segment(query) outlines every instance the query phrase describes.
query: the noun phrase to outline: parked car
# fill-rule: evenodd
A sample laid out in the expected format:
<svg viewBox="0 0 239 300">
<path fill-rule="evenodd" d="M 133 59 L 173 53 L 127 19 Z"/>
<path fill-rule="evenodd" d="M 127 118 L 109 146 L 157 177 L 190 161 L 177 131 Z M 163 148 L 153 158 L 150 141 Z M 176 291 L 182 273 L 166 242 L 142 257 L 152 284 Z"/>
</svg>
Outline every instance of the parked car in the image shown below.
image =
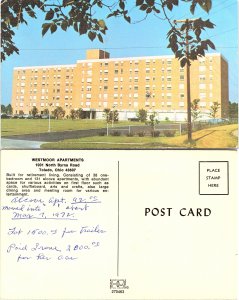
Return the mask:
<svg viewBox="0 0 239 300">
<path fill-rule="evenodd" d="M 11 118 L 11 116 L 6 114 L 7 113 L 1 113 L 1 119 L 7 119 Z"/>
<path fill-rule="evenodd" d="M 29 114 L 24 114 L 23 117 L 23 119 L 33 119 L 33 116 Z"/>
<path fill-rule="evenodd" d="M 41 115 L 41 118 L 44 119 L 48 119 L 49 117 L 49 115 Z"/>
</svg>

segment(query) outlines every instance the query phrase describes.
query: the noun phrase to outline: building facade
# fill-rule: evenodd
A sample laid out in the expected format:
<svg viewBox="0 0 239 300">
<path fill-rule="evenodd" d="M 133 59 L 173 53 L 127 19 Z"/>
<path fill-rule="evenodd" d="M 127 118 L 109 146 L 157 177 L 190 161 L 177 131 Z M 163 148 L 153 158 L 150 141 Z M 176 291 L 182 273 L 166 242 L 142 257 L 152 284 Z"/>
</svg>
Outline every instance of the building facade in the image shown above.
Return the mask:
<svg viewBox="0 0 239 300">
<path fill-rule="evenodd" d="M 108 52 L 96 49 L 87 51 L 86 59 L 78 60 L 76 64 L 70 65 L 41 66 L 33 67 L 14 67 L 12 99 L 13 112 L 29 114 L 35 105 L 40 113 L 44 115 L 44 111 L 50 107 L 50 111 L 60 106 L 66 111 L 66 115 L 70 114 L 71 109 L 81 109 L 92 118 L 102 118 L 104 109 L 117 109 L 119 113 L 119 119 L 126 119 L 136 117 L 138 110 L 143 108 L 150 112 L 155 112 L 159 120 L 167 119 L 178 121 L 184 121 L 187 117 L 186 68 L 181 68 L 179 61 L 172 56 L 163 56 L 116 58 L 111 58 Z M 210 106 L 217 101 L 220 105 L 218 117 L 226 118 L 228 113 L 228 64 L 221 54 L 216 53 L 207 55 L 191 64 L 191 99 L 200 99 L 199 106 L 203 118 L 209 118 Z"/>
</svg>

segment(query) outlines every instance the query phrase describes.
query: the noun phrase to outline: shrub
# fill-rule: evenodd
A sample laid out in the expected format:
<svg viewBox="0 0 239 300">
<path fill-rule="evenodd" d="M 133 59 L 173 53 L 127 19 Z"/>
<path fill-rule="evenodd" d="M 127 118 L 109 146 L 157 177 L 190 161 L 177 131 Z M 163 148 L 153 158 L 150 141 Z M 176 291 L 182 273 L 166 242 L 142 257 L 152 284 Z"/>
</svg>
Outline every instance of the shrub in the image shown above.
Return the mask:
<svg viewBox="0 0 239 300">
<path fill-rule="evenodd" d="M 131 133 L 127 133 L 126 136 L 129 137 L 133 137 L 134 135 L 134 133 L 130 132 Z"/>
<path fill-rule="evenodd" d="M 176 132 L 175 130 L 167 130 L 165 131 L 164 132 L 164 136 L 167 137 L 174 137 Z"/>
<path fill-rule="evenodd" d="M 99 132 L 98 135 L 101 136 L 105 136 L 107 134 L 104 132 Z"/>
<path fill-rule="evenodd" d="M 114 131 L 110 134 L 113 136 L 120 136 L 121 134 L 121 132 L 119 131 Z"/>
<path fill-rule="evenodd" d="M 151 134 L 152 137 L 159 137 L 160 135 L 160 131 L 152 131 Z"/>
<path fill-rule="evenodd" d="M 143 131 L 139 132 L 138 133 L 139 138 L 140 137 L 144 137 L 145 136 L 145 132 Z"/>
</svg>

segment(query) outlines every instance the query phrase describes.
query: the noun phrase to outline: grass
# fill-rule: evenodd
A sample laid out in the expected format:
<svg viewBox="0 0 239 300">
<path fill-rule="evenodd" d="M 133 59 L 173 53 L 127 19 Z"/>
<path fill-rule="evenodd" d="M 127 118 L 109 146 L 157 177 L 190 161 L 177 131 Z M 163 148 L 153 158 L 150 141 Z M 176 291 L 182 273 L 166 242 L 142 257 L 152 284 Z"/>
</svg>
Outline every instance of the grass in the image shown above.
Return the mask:
<svg viewBox="0 0 239 300">
<path fill-rule="evenodd" d="M 48 131 L 48 119 L 1 119 L 1 131 L 2 137 L 7 136 L 19 135 L 24 134 L 34 134 L 43 133 Z M 105 128 L 107 123 L 103 120 L 88 120 L 90 119 L 74 120 L 69 119 L 67 120 L 57 120 L 51 119 L 51 131 L 56 132 L 72 130 L 91 129 L 100 128 Z M 119 121 L 118 123 L 114 123 L 114 126 L 133 125 L 137 125 L 142 124 L 138 122 L 124 121 Z"/>
<path fill-rule="evenodd" d="M 186 134 L 181 136 L 169 137 L 161 137 L 153 138 L 148 136 L 142 137 L 135 136 L 131 137 L 121 136 L 99 136 L 76 139 L 71 139 L 58 142 L 54 143 L 47 143 L 42 145 L 41 148 L 46 149 L 142 149 L 173 148 L 177 147 L 182 148 L 190 147 L 190 146 L 187 142 L 187 138 Z M 192 147 L 197 148 L 237 148 L 237 137 L 233 133 L 238 129 L 238 125 L 234 124 L 232 125 L 227 125 L 215 127 L 208 129 L 204 129 L 193 133 L 193 137 L 194 143 Z"/>
</svg>

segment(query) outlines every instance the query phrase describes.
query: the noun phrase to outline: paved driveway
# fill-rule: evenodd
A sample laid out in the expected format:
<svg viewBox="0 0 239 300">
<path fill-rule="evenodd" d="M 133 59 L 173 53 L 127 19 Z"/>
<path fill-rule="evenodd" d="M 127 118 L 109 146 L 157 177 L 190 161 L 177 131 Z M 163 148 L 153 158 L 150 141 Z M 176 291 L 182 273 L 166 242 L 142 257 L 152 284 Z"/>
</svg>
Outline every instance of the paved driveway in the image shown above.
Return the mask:
<svg viewBox="0 0 239 300">
<path fill-rule="evenodd" d="M 6 136 L 2 138 L 1 143 L 3 149 L 38 149 L 42 143 L 49 142 L 57 142 L 63 140 L 70 139 L 74 139 L 99 135 L 101 133 L 106 133 L 106 128 L 99 128 L 97 129 L 77 130 L 71 131 L 53 132 L 49 132 L 34 134 L 14 135 L 10 136 Z M 141 131 L 143 131 L 149 135 L 151 131 L 151 126 L 141 125 L 134 125 L 130 126 L 115 127 L 113 128 L 109 127 L 109 134 L 115 131 L 120 131 L 122 135 L 127 133 L 132 132 L 136 134 Z M 157 127 L 158 130 L 175 129 L 175 125 L 167 124 L 158 124 Z"/>
<path fill-rule="evenodd" d="M 20 140 L 8 139 L 2 138 L 1 141 L 1 148 L 4 149 L 40 149 L 40 144 L 41 146 L 42 142 L 36 141 Z"/>
</svg>

